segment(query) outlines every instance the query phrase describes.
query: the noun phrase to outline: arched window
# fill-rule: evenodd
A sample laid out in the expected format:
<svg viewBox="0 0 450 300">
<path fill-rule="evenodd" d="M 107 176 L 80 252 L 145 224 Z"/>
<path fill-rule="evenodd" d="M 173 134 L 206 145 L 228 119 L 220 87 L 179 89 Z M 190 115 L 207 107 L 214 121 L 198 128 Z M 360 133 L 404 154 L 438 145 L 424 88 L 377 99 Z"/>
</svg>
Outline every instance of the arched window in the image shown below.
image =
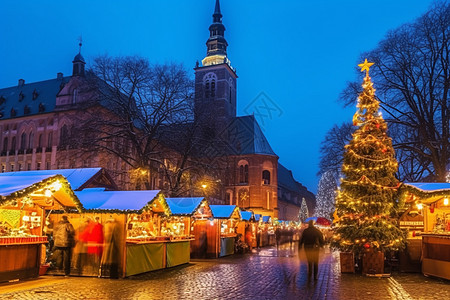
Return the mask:
<svg viewBox="0 0 450 300">
<path fill-rule="evenodd" d="M 12 139 L 11 147 L 11 151 L 14 152 L 16 148 L 16 138 L 15 135 Z"/>
<path fill-rule="evenodd" d="M 72 100 L 72 104 L 76 104 L 77 102 L 78 94 L 78 90 L 76 89 L 73 90 Z"/>
<path fill-rule="evenodd" d="M 3 152 L 7 152 L 8 148 L 8 137 L 5 137 L 3 141 Z"/>
<path fill-rule="evenodd" d="M 239 183 L 242 184 L 247 184 L 249 180 L 249 169 L 247 161 L 239 164 Z"/>
<path fill-rule="evenodd" d="M 214 98 L 215 96 L 216 83 L 214 79 L 211 81 L 211 97 Z"/>
<path fill-rule="evenodd" d="M 28 145 L 28 149 L 33 149 L 34 137 L 34 133 L 32 132 L 30 132 L 29 136 Z"/>
<path fill-rule="evenodd" d="M 42 148 L 43 146 L 43 134 L 40 134 L 38 140 L 38 148 Z"/>
<path fill-rule="evenodd" d="M 20 149 L 21 150 L 27 149 L 26 148 L 26 134 L 24 131 L 21 136 Z"/>
<path fill-rule="evenodd" d="M 216 89 L 217 76 L 215 73 L 209 72 L 211 73 L 207 73 L 203 78 L 203 81 L 205 93 L 205 98 L 215 97 Z"/>
<path fill-rule="evenodd" d="M 47 148 L 51 149 L 52 147 L 53 142 L 52 139 L 53 135 L 51 131 L 48 135 Z"/>
<path fill-rule="evenodd" d="M 63 125 L 60 132 L 60 146 L 67 146 L 69 143 L 69 132 L 68 127 L 67 125 Z"/>
<path fill-rule="evenodd" d="M 270 171 L 266 170 L 265 169 L 262 173 L 262 181 L 264 185 L 269 185 L 270 183 Z"/>
</svg>

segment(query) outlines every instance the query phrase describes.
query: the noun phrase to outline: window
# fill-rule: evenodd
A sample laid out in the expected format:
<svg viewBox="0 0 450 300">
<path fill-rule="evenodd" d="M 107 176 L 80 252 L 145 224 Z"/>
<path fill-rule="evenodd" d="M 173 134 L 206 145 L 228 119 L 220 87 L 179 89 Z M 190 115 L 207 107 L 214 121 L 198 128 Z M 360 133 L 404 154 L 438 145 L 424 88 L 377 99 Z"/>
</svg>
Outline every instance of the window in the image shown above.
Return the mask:
<svg viewBox="0 0 450 300">
<path fill-rule="evenodd" d="M 51 169 L 51 163 L 47 161 L 46 164 L 46 169 L 49 170 Z"/>
<path fill-rule="evenodd" d="M 2 165 L 1 168 L 1 173 L 4 173 L 5 171 L 5 165 Z"/>
<path fill-rule="evenodd" d="M 37 165 L 37 170 L 41 170 L 41 162 L 38 162 Z"/>
<path fill-rule="evenodd" d="M 11 164 L 10 167 L 10 171 L 13 172 L 14 172 L 14 164 Z"/>
<path fill-rule="evenodd" d="M 33 131 L 32 133 L 31 131 L 29 135 L 28 145 L 28 149 L 33 149 L 34 135 Z"/>
<path fill-rule="evenodd" d="M 244 164 L 246 165 L 240 165 L 239 168 L 239 183 L 248 183 L 248 164 Z"/>
<path fill-rule="evenodd" d="M 52 147 L 53 142 L 52 139 L 53 135 L 51 131 L 48 136 L 48 139 L 47 148 L 51 149 Z"/>
<path fill-rule="evenodd" d="M 37 91 L 36 90 L 35 88 L 32 94 L 32 100 L 33 100 L 37 99 L 38 95 L 39 95 Z"/>
<path fill-rule="evenodd" d="M 212 80 L 211 83 L 211 97 L 215 97 L 215 91 L 216 87 L 215 84 L 215 80 Z"/>
<path fill-rule="evenodd" d="M 78 91 L 79 90 L 75 89 L 73 90 L 72 103 L 72 104 L 76 104 L 77 102 L 78 95 Z"/>
<path fill-rule="evenodd" d="M 262 183 L 265 185 L 269 185 L 270 183 L 270 172 L 268 170 L 264 170 L 262 173 Z"/>
<path fill-rule="evenodd" d="M 27 163 L 27 169 L 28 171 L 31 170 L 31 163 Z"/>
<path fill-rule="evenodd" d="M 216 89 L 217 76 L 215 73 L 209 72 L 211 73 L 207 73 L 203 78 L 203 81 L 205 93 L 205 98 L 215 97 Z"/>
<path fill-rule="evenodd" d="M 210 94 L 210 87 L 209 82 L 208 80 L 205 84 L 205 98 L 209 98 Z"/>
<path fill-rule="evenodd" d="M 15 135 L 12 139 L 11 147 L 11 151 L 14 152 L 16 148 L 16 138 Z"/>
<path fill-rule="evenodd" d="M 26 135 L 24 131 L 21 136 L 20 149 L 21 150 L 27 149 L 26 148 Z"/>
<path fill-rule="evenodd" d="M 19 172 L 20 171 L 24 170 L 22 169 L 23 167 L 21 163 L 19 163 L 18 168 Z"/>
<path fill-rule="evenodd" d="M 40 134 L 38 140 L 38 148 L 42 148 L 43 144 L 43 134 Z"/>
<path fill-rule="evenodd" d="M 5 137 L 3 141 L 3 152 L 7 152 L 8 148 L 8 137 Z"/>
<path fill-rule="evenodd" d="M 68 127 L 67 125 L 63 125 L 60 132 L 60 146 L 67 146 L 69 142 L 69 132 Z"/>
</svg>

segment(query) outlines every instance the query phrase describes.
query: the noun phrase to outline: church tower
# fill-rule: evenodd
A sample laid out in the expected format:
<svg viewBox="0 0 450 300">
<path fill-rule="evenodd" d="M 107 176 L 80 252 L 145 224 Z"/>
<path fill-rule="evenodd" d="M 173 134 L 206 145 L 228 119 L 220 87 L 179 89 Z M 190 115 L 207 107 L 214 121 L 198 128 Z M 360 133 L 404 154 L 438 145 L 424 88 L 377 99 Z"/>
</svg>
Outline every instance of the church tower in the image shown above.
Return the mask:
<svg viewBox="0 0 450 300">
<path fill-rule="evenodd" d="M 209 26 L 210 35 L 206 43 L 207 49 L 206 57 L 202 61 L 202 66 L 197 62 L 195 69 L 195 116 L 197 121 L 201 122 L 204 128 L 207 128 L 207 135 L 212 138 L 221 132 L 230 122 L 236 115 L 236 82 L 237 77 L 235 69 L 231 65 L 230 61 L 227 56 L 227 48 L 228 44 L 224 37 L 225 27 L 222 23 L 222 15 L 220 9 L 220 1 L 216 0 L 215 8 L 213 16 L 213 23 Z"/>
</svg>

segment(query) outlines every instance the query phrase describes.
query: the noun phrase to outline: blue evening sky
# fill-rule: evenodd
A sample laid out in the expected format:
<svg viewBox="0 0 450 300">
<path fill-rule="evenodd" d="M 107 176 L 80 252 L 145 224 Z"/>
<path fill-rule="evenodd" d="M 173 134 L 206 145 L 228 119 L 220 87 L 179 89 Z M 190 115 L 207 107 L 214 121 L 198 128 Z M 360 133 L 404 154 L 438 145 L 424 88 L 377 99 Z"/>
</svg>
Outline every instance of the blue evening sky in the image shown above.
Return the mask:
<svg viewBox="0 0 450 300">
<path fill-rule="evenodd" d="M 226 29 L 225 36 L 229 44 L 228 55 L 238 74 L 238 116 L 254 112 L 265 101 L 257 97 L 263 91 L 270 99 L 265 102 L 278 112 L 259 120 L 272 147 L 279 157 L 280 162 L 293 171 L 295 178 L 313 192 L 317 192 L 317 176 L 320 144 L 325 134 L 333 125 L 351 120 L 355 108 L 344 109 L 336 101 L 346 82 L 356 79 L 360 53 L 374 48 L 388 31 L 415 19 L 429 8 L 432 0 L 381 0 L 377 1 L 345 0 L 338 1 L 314 0 L 305 1 L 295 0 L 221 0 L 221 8 Z M 94 56 L 105 54 L 115 56 L 136 54 L 147 57 L 154 62 L 179 62 L 192 69 L 196 61 L 204 58 L 215 0 L 67 1 L 1 0 L 0 5 L 0 87 L 14 86 L 21 77 L 28 83 L 53 78 L 58 71 L 70 76 L 72 66 L 71 61 L 78 51 L 77 39 L 82 33 L 83 39 L 82 52 L 88 67 Z"/>
</svg>

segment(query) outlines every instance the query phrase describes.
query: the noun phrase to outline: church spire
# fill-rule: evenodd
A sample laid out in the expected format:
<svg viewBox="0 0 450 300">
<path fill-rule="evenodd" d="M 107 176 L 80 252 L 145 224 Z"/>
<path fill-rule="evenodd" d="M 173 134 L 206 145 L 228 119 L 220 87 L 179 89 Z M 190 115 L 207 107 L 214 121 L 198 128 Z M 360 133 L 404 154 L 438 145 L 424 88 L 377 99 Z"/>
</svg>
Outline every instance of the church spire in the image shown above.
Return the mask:
<svg viewBox="0 0 450 300">
<path fill-rule="evenodd" d="M 216 0 L 214 13 L 213 14 L 213 23 L 209 26 L 210 36 L 206 43 L 207 47 L 207 55 L 202 62 L 203 66 L 213 65 L 214 64 L 229 63 L 227 56 L 227 48 L 228 44 L 224 37 L 225 27 L 222 23 L 222 16 L 220 8 L 220 4 L 219 0 Z"/>
<path fill-rule="evenodd" d="M 72 62 L 73 64 L 73 71 L 72 76 L 85 76 L 85 61 L 82 55 L 81 56 L 82 39 L 80 35 L 79 42 L 79 52 L 74 58 Z"/>
</svg>

